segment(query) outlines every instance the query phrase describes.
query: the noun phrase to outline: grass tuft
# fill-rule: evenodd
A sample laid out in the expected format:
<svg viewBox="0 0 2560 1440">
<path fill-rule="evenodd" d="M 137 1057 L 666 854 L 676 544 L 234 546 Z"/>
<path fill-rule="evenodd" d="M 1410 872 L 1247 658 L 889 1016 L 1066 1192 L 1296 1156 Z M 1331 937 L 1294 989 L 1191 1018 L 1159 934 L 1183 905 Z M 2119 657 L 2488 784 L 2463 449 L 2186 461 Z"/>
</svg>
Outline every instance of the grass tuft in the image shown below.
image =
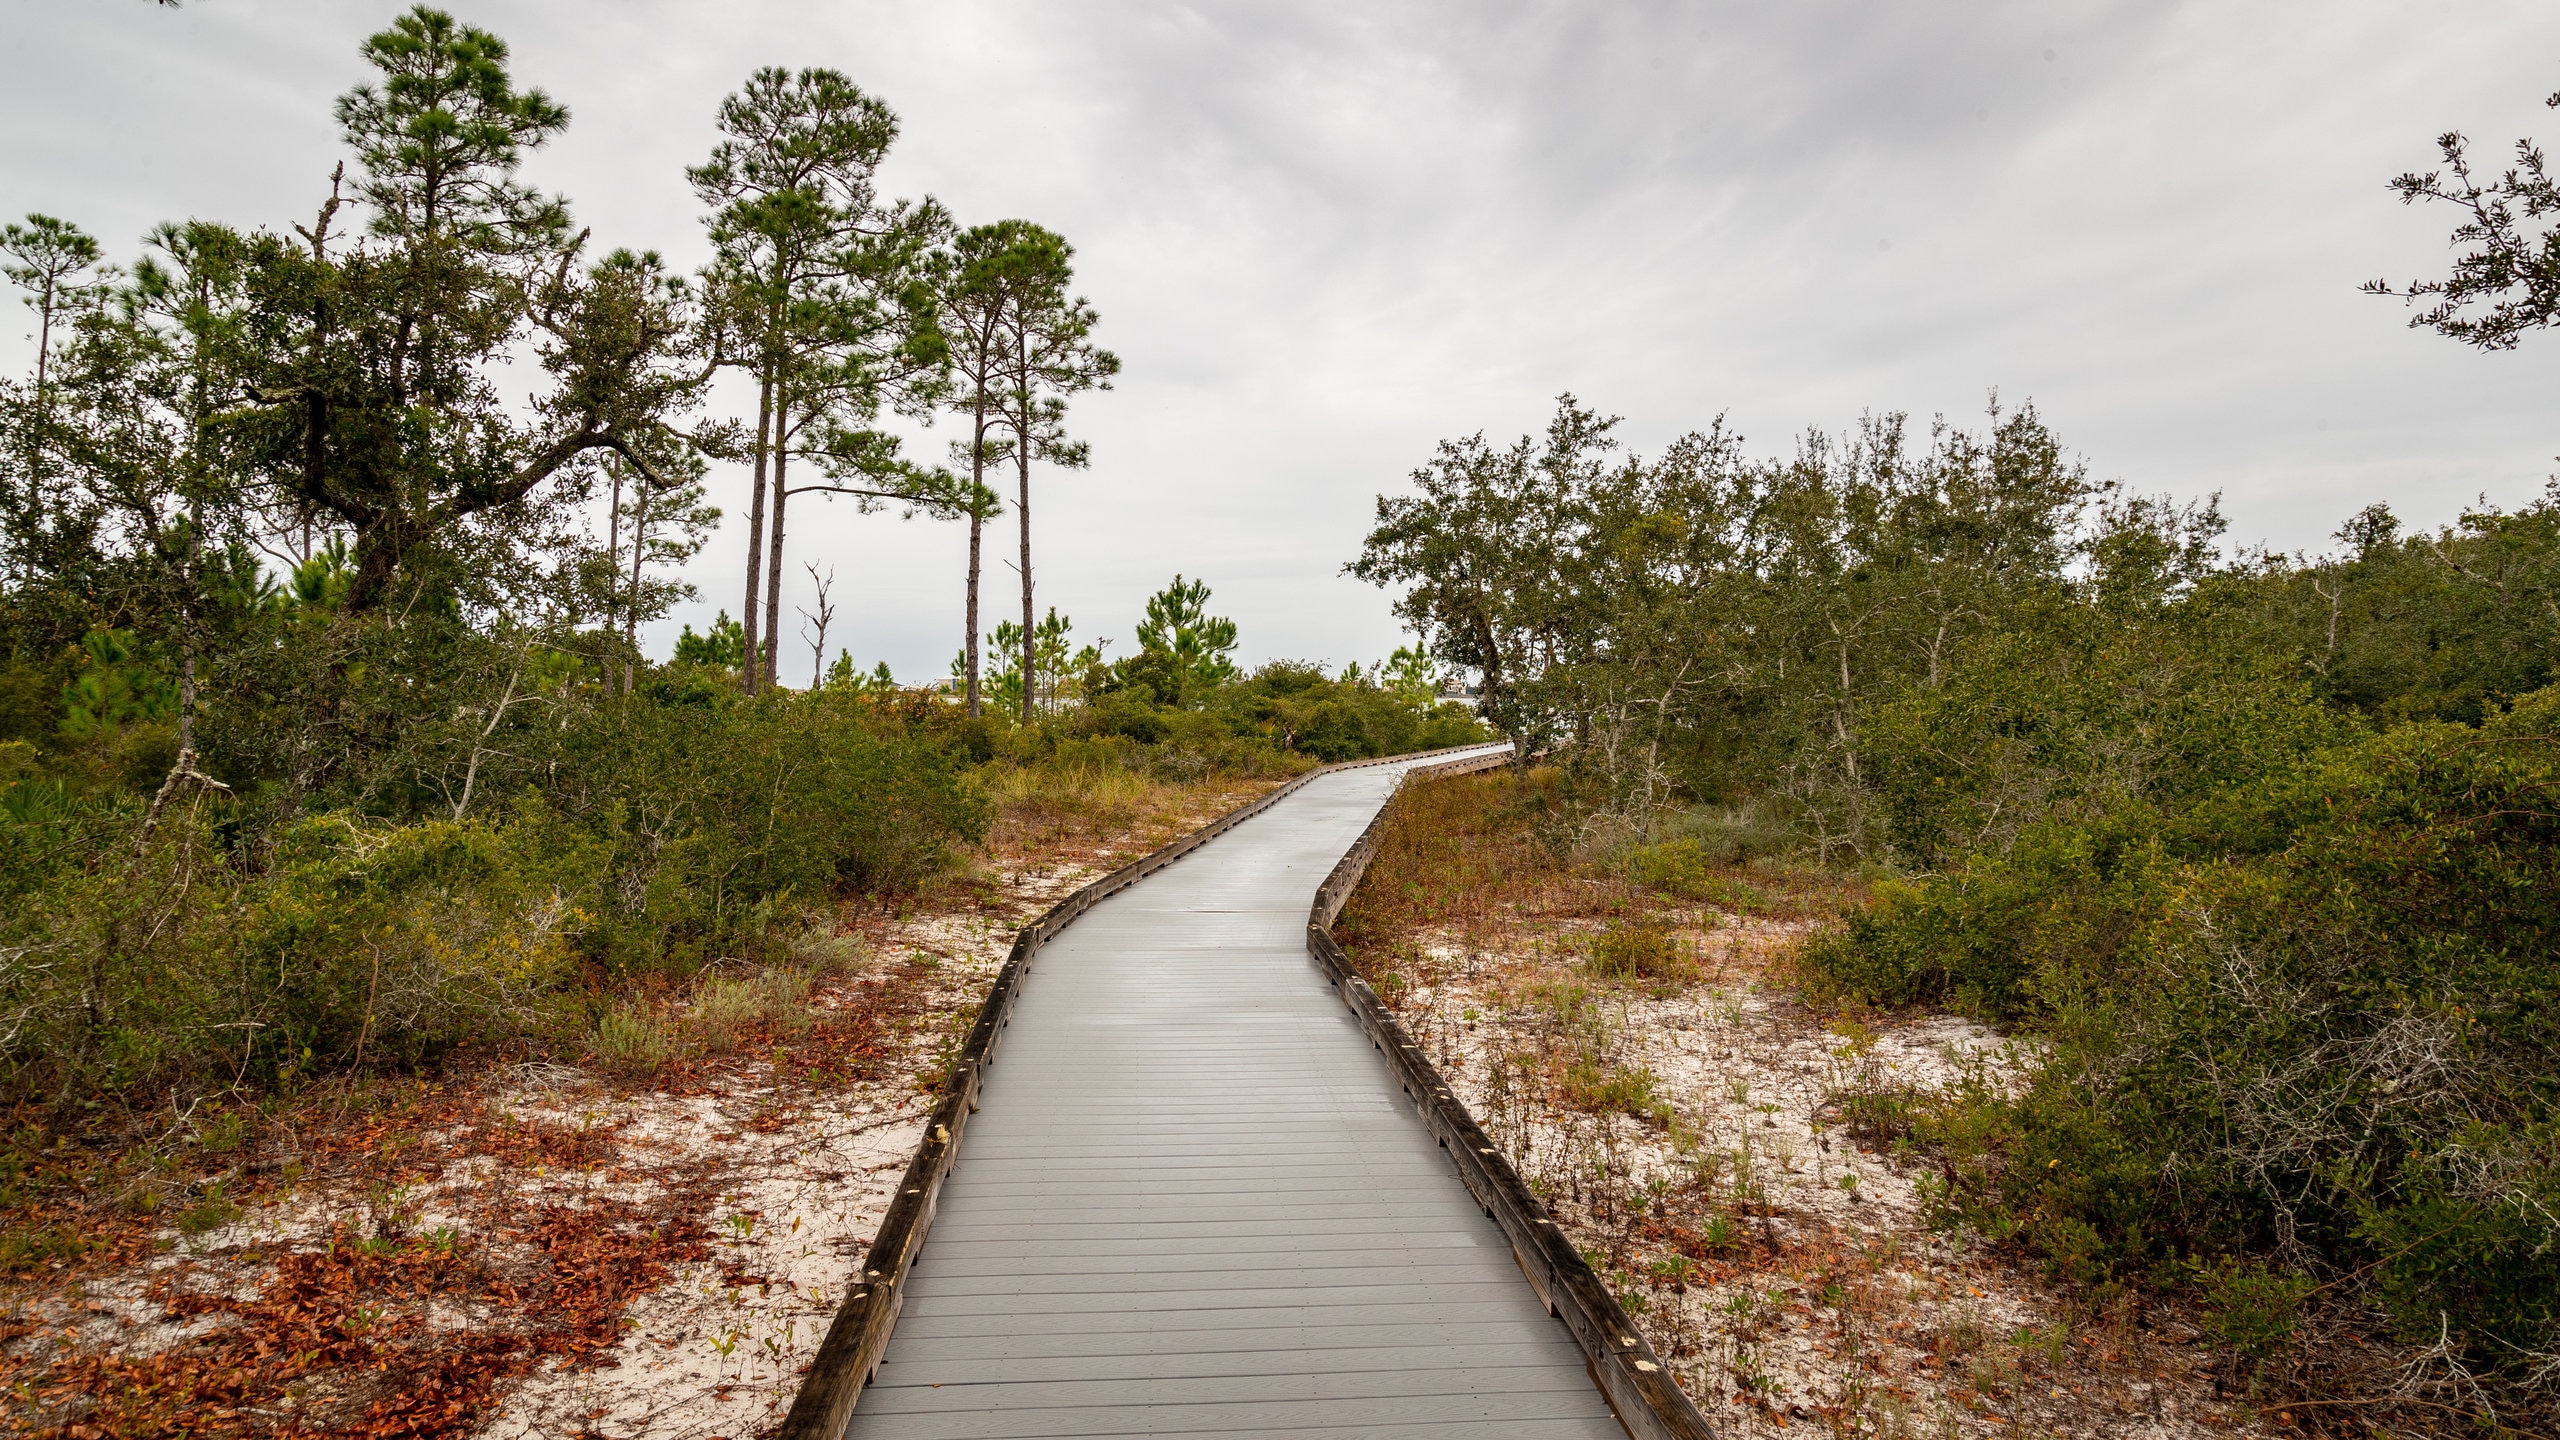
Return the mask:
<svg viewBox="0 0 2560 1440">
<path fill-rule="evenodd" d="M 666 1063 L 672 1049 L 664 1026 L 650 1012 L 631 1003 L 618 1004 L 599 1019 L 591 1043 L 591 1052 L 599 1068 L 628 1078 L 654 1074 Z"/>
</svg>

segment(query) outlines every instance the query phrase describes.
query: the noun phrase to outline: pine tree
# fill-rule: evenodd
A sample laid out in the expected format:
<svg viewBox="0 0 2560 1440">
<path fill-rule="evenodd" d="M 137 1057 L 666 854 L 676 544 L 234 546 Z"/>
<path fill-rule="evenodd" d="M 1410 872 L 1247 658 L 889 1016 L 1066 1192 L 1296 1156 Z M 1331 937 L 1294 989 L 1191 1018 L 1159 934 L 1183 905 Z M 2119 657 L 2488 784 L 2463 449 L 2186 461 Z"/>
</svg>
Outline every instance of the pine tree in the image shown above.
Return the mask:
<svg viewBox="0 0 2560 1440">
<path fill-rule="evenodd" d="M 1089 465 L 1088 445 L 1066 438 L 1066 396 L 1090 389 L 1107 389 L 1120 364 L 1116 355 L 1093 346 L 1090 337 L 1099 315 L 1080 297 L 1071 297 L 1073 248 L 1059 236 L 1026 222 L 1005 222 L 1018 227 L 1011 249 L 1017 257 L 1017 278 L 1001 320 L 1007 333 L 1002 350 L 1002 415 L 1011 437 L 1018 482 L 1016 503 L 1022 607 L 1021 640 L 1022 669 L 1027 675 L 1037 671 L 1030 495 L 1031 467 L 1035 458 L 1069 469 Z M 1021 702 L 1021 719 L 1030 722 L 1034 696 L 1027 686 Z"/>
<path fill-rule="evenodd" d="M 982 691 L 977 637 L 982 528 L 999 511 L 984 482 L 988 468 L 1010 459 L 1017 468 L 1022 620 L 1006 628 L 1018 638 L 1017 668 L 1027 671 L 1038 668 L 1030 649 L 1036 631 L 1030 536 L 1030 466 L 1035 459 L 1075 468 L 1088 464 L 1087 448 L 1064 433 L 1065 395 L 1107 386 L 1120 362 L 1089 342 L 1097 316 L 1082 299 L 1070 297 L 1073 248 L 1057 235 L 1028 221 L 1008 220 L 970 228 L 955 241 L 944 272 L 944 322 L 957 383 L 951 391 L 951 407 L 971 420 L 970 439 L 954 446 L 955 457 L 969 465 L 971 485 L 980 493 L 969 515 L 972 527 L 967 583 L 965 669 L 969 712 L 977 715 Z M 1027 691 L 1019 699 L 1021 719 L 1031 719 L 1033 699 Z"/>
<path fill-rule="evenodd" d="M 343 165 L 312 225 L 252 242 L 250 348 L 259 361 L 244 387 L 264 416 L 239 436 L 291 509 L 345 526 L 354 541 L 349 611 L 381 607 L 397 574 L 437 557 L 436 586 L 484 596 L 517 581 L 518 549 L 542 520 L 537 493 L 592 451 L 611 450 L 648 475 L 689 442 L 673 421 L 694 403 L 709 371 L 690 347 L 696 331 L 689 288 L 653 255 L 618 251 L 581 269 L 586 242 L 559 198 L 542 195 L 516 178 L 524 157 L 566 128 L 567 110 L 511 79 L 503 40 L 420 5 L 363 45 L 380 78 L 341 98 L 336 114 L 358 170 L 350 183 Z M 514 403 L 526 348 L 548 381 L 529 409 Z M 362 237 L 342 233 L 342 211 L 352 202 L 369 218 Z"/>
<path fill-rule="evenodd" d="M 712 276 L 728 322 L 742 337 L 738 362 L 756 377 L 758 394 L 742 628 L 748 660 L 742 677 L 749 692 L 775 683 L 787 499 L 814 488 L 933 506 L 939 495 L 935 478 L 899 461 L 895 439 L 868 427 L 884 404 L 908 408 L 928 403 L 943 362 L 932 291 L 923 274 L 927 254 L 949 231 L 948 219 L 936 202 L 881 201 L 874 174 L 898 130 L 890 109 L 834 70 L 767 67 L 721 104 L 718 124 L 723 136 L 706 162 L 688 172 L 698 196 L 716 209 L 708 225 L 718 256 Z M 793 487 L 788 478 L 793 455 L 817 458 L 837 484 Z"/>
</svg>

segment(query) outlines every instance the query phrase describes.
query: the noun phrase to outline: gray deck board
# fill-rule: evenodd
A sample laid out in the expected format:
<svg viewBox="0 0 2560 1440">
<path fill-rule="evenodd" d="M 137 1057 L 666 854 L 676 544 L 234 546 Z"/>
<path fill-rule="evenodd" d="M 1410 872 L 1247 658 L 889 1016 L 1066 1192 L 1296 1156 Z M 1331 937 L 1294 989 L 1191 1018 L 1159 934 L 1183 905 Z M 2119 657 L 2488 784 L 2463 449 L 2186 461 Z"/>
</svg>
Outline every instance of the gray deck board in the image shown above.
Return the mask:
<svg viewBox="0 0 2560 1440">
<path fill-rule="evenodd" d="M 1394 787 L 1396 766 L 1325 775 L 1185 859 L 1091 910 L 1045 946 L 1025 983 L 910 1278 L 899 1324 L 847 1431 L 852 1440 L 1113 1435 L 1570 1437 L 1605 1440 L 1622 1435 L 1563 1325 L 1545 1313 L 1508 1249 L 1304 949 L 1302 929 L 1313 892 Z"/>
</svg>

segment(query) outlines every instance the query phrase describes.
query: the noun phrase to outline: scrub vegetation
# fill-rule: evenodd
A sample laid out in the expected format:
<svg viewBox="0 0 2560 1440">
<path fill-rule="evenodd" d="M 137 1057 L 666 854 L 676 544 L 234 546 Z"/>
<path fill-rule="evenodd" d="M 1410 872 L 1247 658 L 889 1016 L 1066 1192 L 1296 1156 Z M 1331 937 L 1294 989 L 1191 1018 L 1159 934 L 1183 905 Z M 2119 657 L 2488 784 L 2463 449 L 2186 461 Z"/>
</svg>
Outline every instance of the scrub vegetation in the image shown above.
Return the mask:
<svg viewBox="0 0 2560 1440">
<path fill-rule="evenodd" d="M 2134 1294 L 2191 1306 L 2229 1394 L 2318 1423 L 2536 1428 L 2560 1401 L 2558 1058 L 2550 1042 L 2560 875 L 2560 695 L 2549 588 L 2560 571 L 2560 495 L 2414 534 L 2380 505 L 2346 518 L 2325 556 L 2226 550 L 2213 503 L 2181 504 L 2093 480 L 2031 408 L 1995 409 L 1978 430 L 1882 415 L 1762 460 L 1719 424 L 1643 458 L 1617 448 L 1610 421 L 1566 397 L 1545 437 L 1447 442 L 1406 494 L 1383 498 L 1357 573 L 1393 586 L 1442 659 L 1480 672 L 1492 722 L 1549 756 L 1488 832 L 1577 869 L 1580 971 L 1616 987 L 1679 986 L 1693 964 L 1679 935 L 1604 897 L 1641 893 L 1734 916 L 1762 911 L 1786 874 L 1820 874 L 1844 908 L 1793 950 L 1791 985 L 1813 1012 L 1865 1027 L 1937 1012 L 1997 1027 L 2027 1059 L 2008 1080 L 1843 1092 L 1843 1122 L 1933 1170 L 1931 1214 L 2043 1268 L 2094 1312 Z M 1650 1090 L 1591 1081 L 1569 1091 L 1640 1111 Z"/>
</svg>

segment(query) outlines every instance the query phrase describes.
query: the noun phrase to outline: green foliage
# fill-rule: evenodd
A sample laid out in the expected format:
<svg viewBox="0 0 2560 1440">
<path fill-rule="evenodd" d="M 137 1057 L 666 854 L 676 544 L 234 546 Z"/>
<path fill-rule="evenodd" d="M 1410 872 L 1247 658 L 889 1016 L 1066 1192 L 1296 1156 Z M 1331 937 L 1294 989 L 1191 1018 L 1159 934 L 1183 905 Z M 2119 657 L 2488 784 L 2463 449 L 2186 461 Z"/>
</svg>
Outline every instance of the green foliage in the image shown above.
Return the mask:
<svg viewBox="0 0 2560 1440">
<path fill-rule="evenodd" d="M 1591 940 L 1588 949 L 1588 968 L 1595 974 L 1619 981 L 1691 979 L 1696 975 L 1696 961 L 1683 944 L 1658 922 L 1622 922 L 1612 924 Z"/>
<path fill-rule="evenodd" d="M 88 1252 L 92 1244 L 74 1231 L 64 1227 L 7 1225 L 0 1227 L 0 1274 L 35 1270 L 51 1264 L 73 1260 Z"/>
<path fill-rule="evenodd" d="M 1438 748 L 1482 739 L 1484 731 L 1462 707 L 1419 700 L 1409 691 L 1385 689 L 1365 679 L 1347 682 L 1326 677 L 1316 667 L 1292 662 L 1272 662 L 1211 694 L 1202 708 L 1237 734 L 1261 736 L 1281 747 L 1328 762 Z"/>
<path fill-rule="evenodd" d="M 2260 1265 L 2227 1261 L 2209 1273 L 2205 1281 L 2204 1337 L 2218 1351 L 2262 1361 L 2276 1353 L 2298 1329 L 2300 1305 L 2315 1287 L 2305 1277 Z"/>
<path fill-rule="evenodd" d="M 824 478 L 860 498 L 950 513 L 960 481 L 908 465 L 873 419 L 938 402 L 945 358 L 931 251 L 952 228 L 937 205 L 885 201 L 872 182 L 896 118 L 834 71 L 761 71 L 721 109 L 721 145 L 690 177 L 713 211 L 714 264 L 696 279 L 637 249 L 592 250 L 564 201 L 525 182 L 523 165 L 568 125 L 568 110 L 519 76 L 501 38 L 418 5 L 363 42 L 367 76 L 334 109 L 348 163 L 292 226 L 160 225 L 120 269 L 77 227 L 43 215 L 0 228 L 0 271 L 25 291 L 39 336 L 28 374 L 0 379 L 0 1096 L 60 1128 L 89 1113 L 195 1112 L 208 1154 L 244 1144 L 238 1111 L 188 1109 L 208 1091 L 298 1086 L 321 1074 L 436 1064 L 456 1051 L 562 1051 L 593 1041 L 609 1064 L 647 1068 L 634 994 L 670 991 L 718 960 L 779 961 L 812 910 L 916 883 L 985 837 L 990 805 L 968 768 L 1021 739 L 850 669 L 818 693 L 752 695 L 756 614 L 681 636 L 672 666 L 641 661 L 636 630 L 687 591 L 671 575 L 716 518 L 700 489 L 710 459 L 753 458 L 774 502 L 772 584 L 779 584 L 781 498 Z M 1008 331 L 1023 454 L 1073 464 L 1054 400 L 1111 367 L 1073 334 L 1091 312 L 1060 293 L 1034 297 L 1051 349 Z M 771 402 L 756 428 L 689 418 L 719 364 L 750 366 Z M 711 1033 L 791 1023 L 792 995 L 766 985 L 748 1007 L 719 980 L 702 992 Z M 1261 740 L 1227 736 L 1222 753 L 1287 768 Z M 1070 251 L 1040 231 L 1055 282 Z M 209 1194 L 185 1223 L 219 1225 Z"/>
<path fill-rule="evenodd" d="M 68 739 L 85 740 L 106 735 L 129 723 L 167 721 L 176 713 L 176 682 L 163 669 L 141 664 L 132 632 L 102 629 L 84 635 L 73 679 L 64 687 L 61 731 Z"/>
<path fill-rule="evenodd" d="M 1073 622 L 1052 607 L 1032 632 L 1031 657 L 1034 663 L 1034 702 L 1036 713 L 1054 713 L 1071 698 L 1070 687 Z M 1024 683 L 1024 630 L 1018 622 L 1001 621 L 987 638 L 986 655 L 992 659 L 993 669 L 983 677 L 984 693 L 999 713 L 1023 715 Z M 964 651 L 953 656 L 951 674 L 964 674 L 968 660 Z"/>
<path fill-rule="evenodd" d="M 1566 1067 L 1562 1085 L 1567 1102 L 1589 1111 L 1624 1114 L 1643 1119 L 1653 1119 L 1661 1103 L 1657 1094 L 1658 1078 L 1645 1068 L 1627 1069 L 1578 1060 Z"/>
<path fill-rule="evenodd" d="M 287 831 L 269 868 L 251 875 L 229 863 L 198 824 L 165 822 L 150 844 L 101 847 L 85 865 L 26 882 L 7 940 L 17 960 L 0 973 L 0 1009 L 10 1020 L 1 1056 L 10 1091 L 65 1102 L 82 1094 L 215 1075 L 277 1079 L 325 1063 L 410 1063 L 464 1040 L 540 1029 L 571 960 L 565 933 L 577 916 L 555 877 L 567 862 L 548 836 L 439 823 L 395 828 L 332 817 Z"/>
<path fill-rule="evenodd" d="M 1418 644 L 1398 647 L 1374 673 L 1376 683 L 1418 704 L 1427 706 L 1438 702 L 1439 673 L 1426 648 Z M 1344 677 L 1356 680 L 1357 674 Z"/>
<path fill-rule="evenodd" d="M 1242 757 L 1251 752 L 1302 755 L 1330 762 L 1445 747 L 1483 739 L 1486 731 L 1463 706 L 1439 703 L 1435 694 L 1406 685 L 1385 685 L 1355 664 L 1340 679 L 1304 662 L 1276 661 L 1243 675 L 1226 656 L 1236 643 L 1232 622 L 1201 617 L 1207 586 L 1178 580 L 1150 601 L 1150 623 L 1141 627 L 1142 644 L 1150 634 L 1163 641 L 1109 667 L 1089 663 L 1080 684 L 1088 703 L 1060 716 L 1065 733 L 1081 737 L 1107 736 L 1189 752 L 1223 768 L 1262 768 Z"/>
<path fill-rule="evenodd" d="M 954 846 L 979 840 L 989 819 L 986 803 L 941 746 L 876 724 L 864 697 L 853 692 L 778 693 L 749 702 L 723 690 L 701 704 L 647 696 L 606 705 L 571 735 L 546 803 L 602 847 L 592 944 L 611 966 L 666 965 L 686 971 L 770 922 L 772 904 L 911 885 L 944 864 Z"/>
<path fill-rule="evenodd" d="M 1730 844 L 1718 847 L 1702 836 L 1693 834 L 1652 844 L 1632 846 L 1622 859 L 1629 881 L 1663 894 L 1745 912 L 1758 908 L 1766 902 L 1758 890 L 1747 883 L 1717 873 L 1714 866 L 1729 865 L 1749 847 Z"/>
<path fill-rule="evenodd" d="M 569 1025 L 585 975 L 655 968 L 686 975 L 713 958 L 784 946 L 792 912 L 843 893 L 912 884 L 985 832 L 987 803 L 937 744 L 884 723 L 856 693 L 664 699 L 654 688 L 586 710 L 568 728 L 539 788 L 519 783 L 492 819 L 389 821 L 338 811 L 279 825 L 256 853 L 225 849 L 209 815 L 166 819 L 149 845 L 133 849 L 133 811 L 92 811 L 25 778 L 7 792 L 29 823 L 0 828 L 0 890 L 8 901 L 0 971 L 0 1065 L 14 1094 L 36 1098 L 228 1077 L 283 1083 L 320 1069 L 425 1063 L 459 1044 L 552 1041 Z"/>
<path fill-rule="evenodd" d="M 1122 687 L 1145 686 L 1156 701 L 1179 707 L 1193 704 L 1238 674 L 1231 657 L 1239 641 L 1234 621 L 1206 614 L 1210 591 L 1204 580 L 1186 581 L 1179 573 L 1165 589 L 1150 597 L 1136 635 L 1141 651 L 1115 667 L 1116 678 Z"/>
<path fill-rule="evenodd" d="M 229 1199 L 220 1183 L 207 1187 L 204 1194 L 175 1216 L 175 1225 L 182 1235 L 199 1237 L 230 1224 L 241 1215 L 241 1208 Z"/>
<path fill-rule="evenodd" d="M 629 1078 L 638 1078 L 653 1074 L 671 1058 L 673 1047 L 662 1024 L 644 1008 L 626 1003 L 615 1005 L 598 1018 L 590 1043 L 590 1052 L 598 1064 L 609 1073 Z"/>
<path fill-rule="evenodd" d="M 2244 801 L 2201 790 L 2183 811 L 2129 800 L 2082 820 L 2057 815 L 2029 828 L 2005 856 L 1978 855 L 1951 875 L 1882 889 L 1876 904 L 1803 957 L 1812 988 L 1890 1005 L 1935 999 L 2039 1029 L 2053 1051 L 2015 1100 L 1983 1092 L 1940 1119 L 1937 1138 L 1966 1159 L 1960 1204 L 2089 1274 L 2142 1273 L 2164 1256 L 2238 1254 L 2288 1235 L 2341 1273 L 2370 1274 L 2373 1296 L 2413 1338 L 2449 1334 L 2491 1370 L 2560 1344 L 2560 1232 L 2549 1219 L 2560 1184 L 2560 1067 L 2548 1043 L 2548 1017 L 2560 1000 L 2560 821 L 2544 799 L 2560 779 L 2560 691 L 2541 691 L 2477 728 L 2418 722 L 2309 752 L 2270 746 Z M 2233 1291 L 2234 1324 L 2264 1337 L 2251 1292 Z"/>
<path fill-rule="evenodd" d="M 723 609 L 718 614 L 708 635 L 697 635 L 689 624 L 683 626 L 675 644 L 672 657 L 675 664 L 735 670 L 744 664 L 744 627 Z"/>
<path fill-rule="evenodd" d="M 805 972 L 785 966 L 774 966 L 748 978 L 710 978 L 698 990 L 685 1027 L 711 1053 L 732 1051 L 751 1030 L 770 1025 L 788 1034 L 807 1026 L 810 979 Z"/>
</svg>

